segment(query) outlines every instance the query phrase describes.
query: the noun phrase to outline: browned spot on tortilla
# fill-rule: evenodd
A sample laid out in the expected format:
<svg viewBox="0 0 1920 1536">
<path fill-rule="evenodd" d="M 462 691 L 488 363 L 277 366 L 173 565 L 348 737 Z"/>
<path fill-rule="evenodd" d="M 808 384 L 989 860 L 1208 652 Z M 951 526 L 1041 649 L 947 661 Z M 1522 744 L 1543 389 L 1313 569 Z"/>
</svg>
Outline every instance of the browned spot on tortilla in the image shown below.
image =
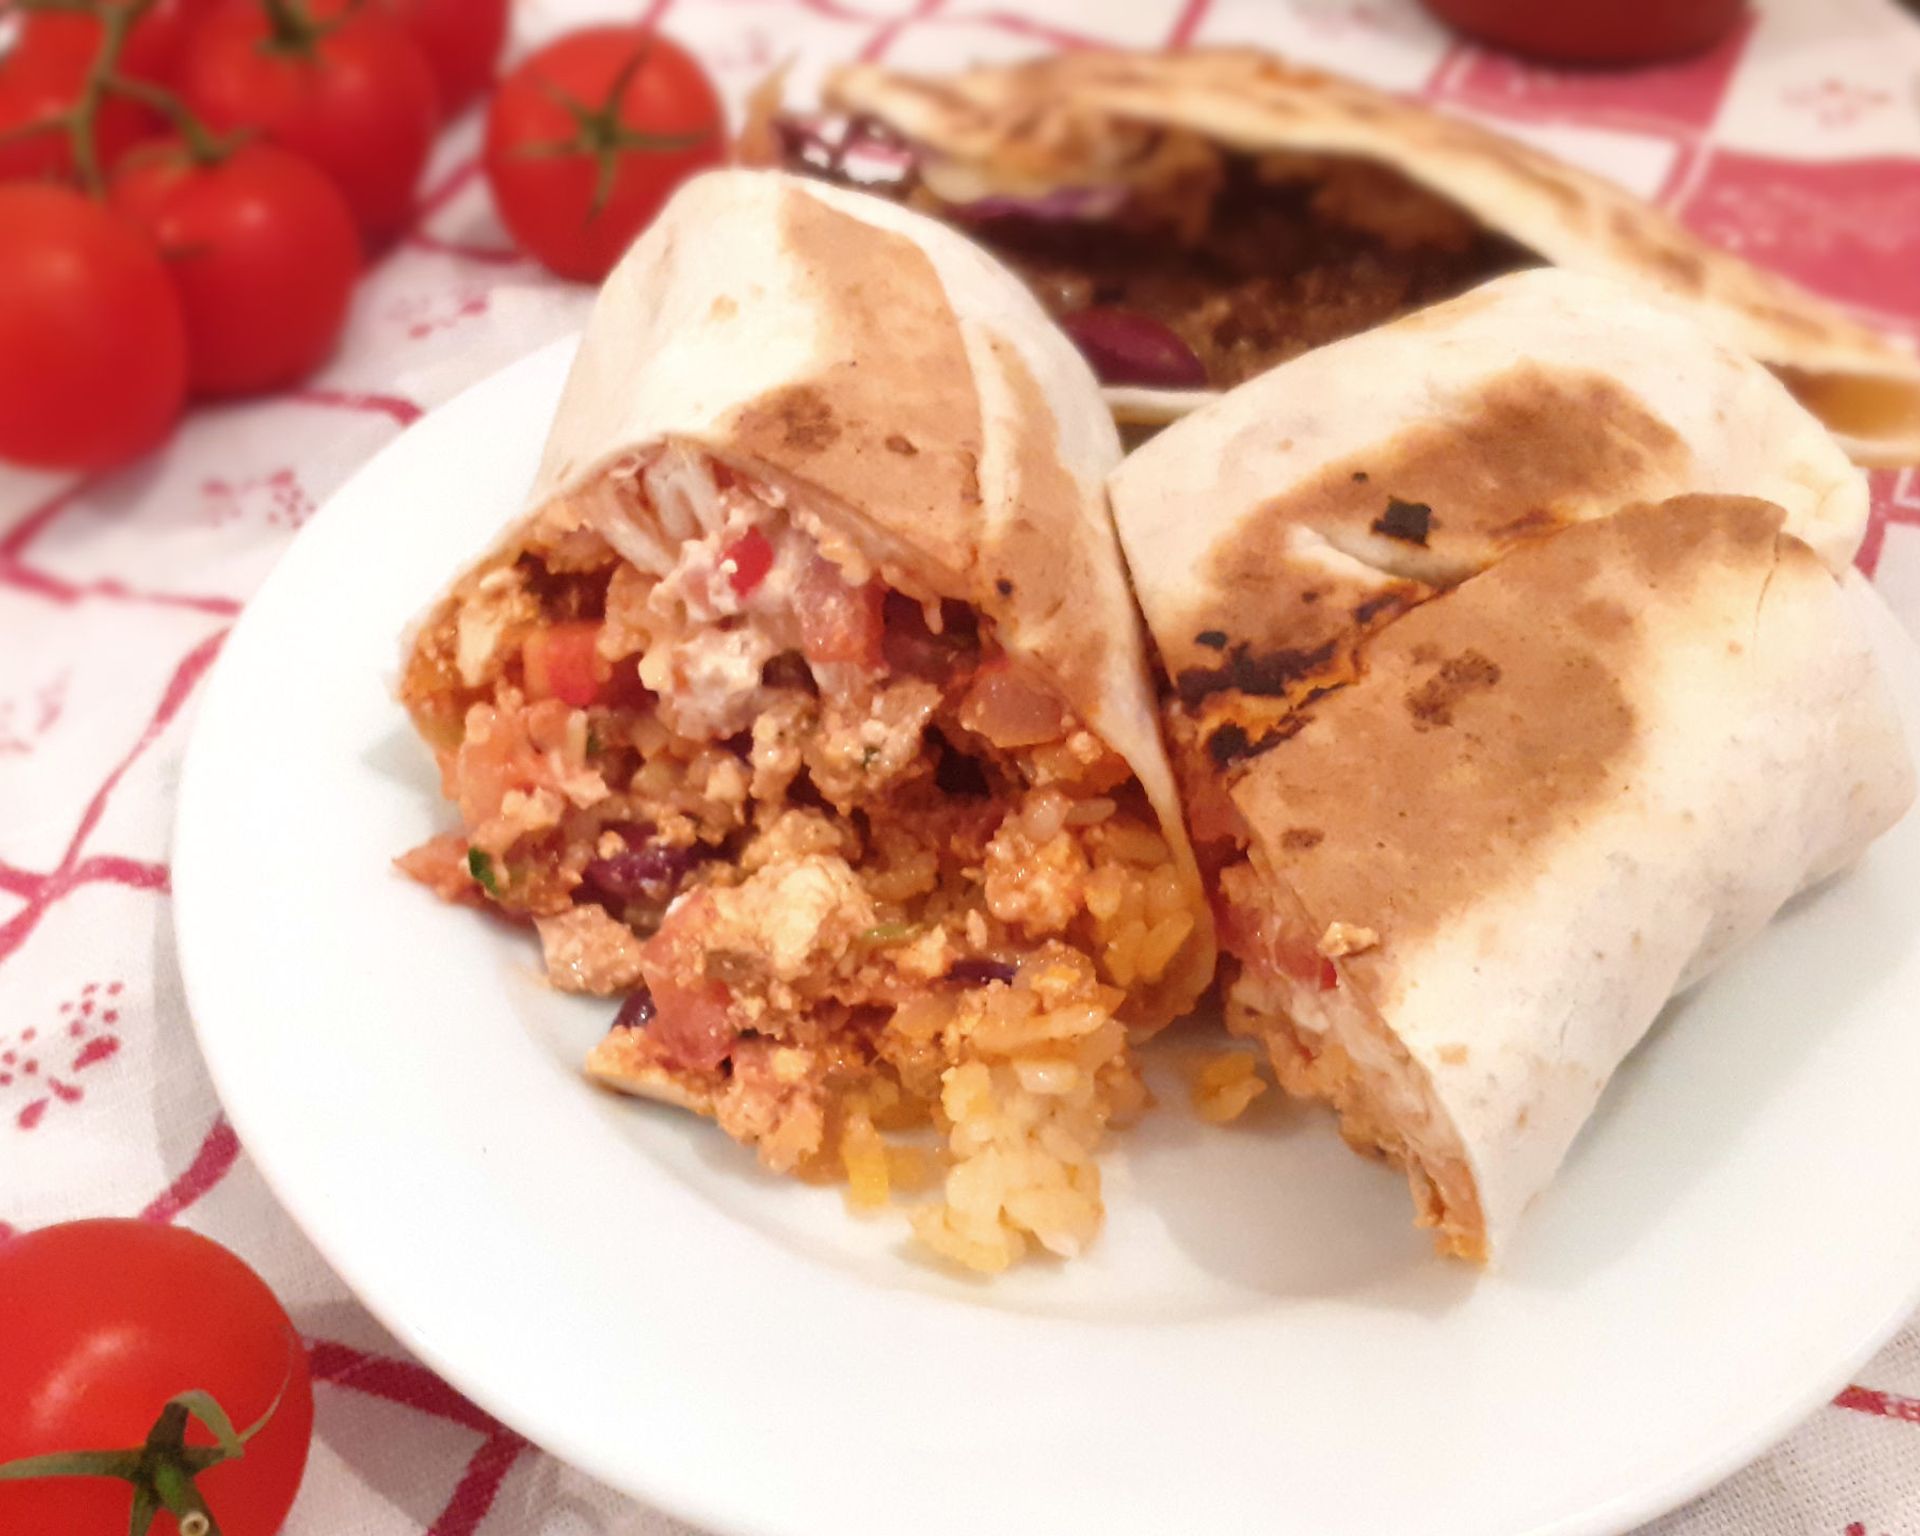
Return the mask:
<svg viewBox="0 0 1920 1536">
<path fill-rule="evenodd" d="M 910 440 L 901 434 L 895 433 L 888 436 L 885 441 L 885 445 L 888 450 L 900 454 L 910 456 L 915 455 L 918 450 Z"/>
<path fill-rule="evenodd" d="M 906 236 L 863 222 L 796 186 L 779 203 L 774 237 L 800 275 L 812 306 L 812 356 L 788 386 L 746 402 L 719 427 L 731 455 L 802 482 L 909 553 L 908 574 L 931 590 L 946 590 L 972 563 L 978 548 L 978 460 L 983 442 L 979 402 L 959 325 L 929 257 Z M 911 456 L 887 448 L 893 436 L 915 445 Z"/>
<path fill-rule="evenodd" d="M 1009 388 L 1011 429 L 1002 466 L 1012 510 L 980 553 L 983 590 L 972 593 L 974 601 L 1015 628 L 1025 649 L 1047 666 L 1058 689 L 1083 720 L 1105 703 L 1101 673 L 1108 648 L 1125 642 L 1114 631 L 1124 618 L 1104 608 L 1098 595 L 1105 589 L 1095 570 L 1096 553 L 1082 506 L 1082 490 L 1061 461 L 1052 408 L 1020 354 L 996 335 L 988 341 Z M 1007 573 L 1019 580 L 1009 594 L 994 578 Z"/>
<path fill-rule="evenodd" d="M 1616 637 L 1631 627 L 1634 621 L 1630 610 L 1621 602 L 1604 598 L 1592 598 L 1575 605 L 1570 612 L 1571 621 L 1576 627 L 1597 638 L 1608 639 Z"/>
<path fill-rule="evenodd" d="M 1499 560 L 1511 549 L 1564 525 L 1683 485 L 1691 453 L 1682 439 L 1620 384 L 1603 375 L 1525 360 L 1488 379 L 1449 413 L 1367 444 L 1274 500 L 1254 508 L 1214 545 L 1195 578 L 1196 603 L 1186 633 L 1218 628 L 1247 643 L 1250 655 L 1307 653 L 1357 642 L 1356 630 L 1375 625 Z M 1403 575 L 1340 576 L 1295 555 L 1289 525 L 1320 532 L 1343 548 L 1378 550 Z M 1381 537 L 1373 529 L 1389 499 L 1431 509 L 1425 545 Z M 1174 671 L 1213 665 L 1213 659 L 1176 645 L 1166 657 Z"/>
<path fill-rule="evenodd" d="M 1500 666 L 1476 650 L 1469 649 L 1442 662 L 1428 678 L 1406 694 L 1404 702 L 1417 731 L 1451 726 L 1454 707 L 1470 693 L 1492 689 L 1502 676 Z"/>
<path fill-rule="evenodd" d="M 1325 834 L 1321 829 L 1308 827 L 1289 827 L 1280 836 L 1280 846 L 1289 851 L 1304 851 L 1315 847 L 1324 840 Z"/>
<path fill-rule="evenodd" d="M 1499 890 L 1537 877 L 1544 843 L 1572 835 L 1635 783 L 1644 667 L 1660 663 L 1678 635 L 1698 638 L 1703 615 L 1724 614 L 1741 631 L 1780 559 L 1803 546 L 1778 537 L 1784 514 L 1766 503 L 1736 498 L 1689 497 L 1627 510 L 1524 545 L 1488 571 L 1423 605 L 1374 636 L 1362 649 L 1363 676 L 1315 702 L 1312 722 L 1286 743 L 1248 763 L 1231 788 L 1233 801 L 1314 922 L 1340 919 L 1376 929 L 1392 946 L 1347 962 L 1363 987 L 1383 978 L 1408 945 Z M 1307 850 L 1284 845 L 1287 828 L 1323 828 L 1325 839 Z M 1593 619 L 1617 607 L 1632 621 L 1593 628 Z M 1434 713 L 1444 712 L 1452 729 L 1432 729 Z"/>
<path fill-rule="evenodd" d="M 806 455 L 829 448 L 840 435 L 840 428 L 834 418 L 831 404 L 819 389 L 805 385 L 797 385 L 776 392 L 765 398 L 764 407 L 779 434 L 780 446 Z"/>
<path fill-rule="evenodd" d="M 731 319 L 738 313 L 738 304 L 731 295 L 723 294 L 716 296 L 709 308 L 709 318 L 716 321 Z"/>
</svg>

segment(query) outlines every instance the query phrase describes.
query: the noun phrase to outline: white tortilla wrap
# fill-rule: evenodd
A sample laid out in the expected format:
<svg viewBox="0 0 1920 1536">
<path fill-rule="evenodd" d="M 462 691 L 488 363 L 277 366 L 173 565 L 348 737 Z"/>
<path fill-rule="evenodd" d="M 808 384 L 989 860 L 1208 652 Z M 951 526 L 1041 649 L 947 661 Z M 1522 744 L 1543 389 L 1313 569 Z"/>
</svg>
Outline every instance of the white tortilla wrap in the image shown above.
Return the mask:
<svg viewBox="0 0 1920 1536">
<path fill-rule="evenodd" d="M 1859 323 L 1840 307 L 1697 238 L 1668 215 L 1604 180 L 1479 125 L 1247 49 L 1161 54 L 1080 53 L 929 81 L 859 64 L 836 73 L 826 93 L 836 107 L 881 119 L 923 151 L 926 185 L 953 202 L 1007 194 L 1030 198 L 1064 187 L 1125 185 L 1164 172 L 1168 160 L 1143 133 L 1170 129 L 1245 155 L 1294 157 L 1302 173 L 1356 163 L 1394 173 L 1552 265 L 1613 278 L 1685 311 L 1725 342 L 1773 367 L 1863 464 L 1904 464 L 1920 458 L 1920 363 L 1909 348 Z M 1132 419 L 1165 420 L 1205 398 L 1180 392 L 1119 390 L 1115 406 Z M 1395 209 L 1380 187 L 1361 182 L 1346 212 L 1393 235 Z"/>
</svg>

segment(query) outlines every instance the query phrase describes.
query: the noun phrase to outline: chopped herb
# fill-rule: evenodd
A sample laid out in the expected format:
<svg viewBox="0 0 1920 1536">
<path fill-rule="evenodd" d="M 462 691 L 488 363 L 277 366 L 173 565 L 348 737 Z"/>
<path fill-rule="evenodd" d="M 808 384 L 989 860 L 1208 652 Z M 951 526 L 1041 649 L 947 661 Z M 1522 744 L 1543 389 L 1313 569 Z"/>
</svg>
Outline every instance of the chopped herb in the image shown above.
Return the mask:
<svg viewBox="0 0 1920 1536">
<path fill-rule="evenodd" d="M 596 729 L 590 724 L 587 729 L 585 741 L 585 755 L 589 757 L 599 755 L 602 745 Z"/>
<path fill-rule="evenodd" d="M 858 936 L 861 944 L 877 946 L 899 943 L 914 936 L 921 931 L 922 925 L 914 922 L 898 921 L 876 925 L 865 930 Z"/>
<path fill-rule="evenodd" d="M 498 898 L 500 894 L 500 886 L 493 868 L 491 856 L 478 848 L 470 848 L 467 861 L 469 872 L 473 879 L 491 896 Z"/>
<path fill-rule="evenodd" d="M 871 769 L 881 756 L 881 749 L 876 746 L 868 746 L 863 751 L 861 763 L 863 771 Z"/>
</svg>

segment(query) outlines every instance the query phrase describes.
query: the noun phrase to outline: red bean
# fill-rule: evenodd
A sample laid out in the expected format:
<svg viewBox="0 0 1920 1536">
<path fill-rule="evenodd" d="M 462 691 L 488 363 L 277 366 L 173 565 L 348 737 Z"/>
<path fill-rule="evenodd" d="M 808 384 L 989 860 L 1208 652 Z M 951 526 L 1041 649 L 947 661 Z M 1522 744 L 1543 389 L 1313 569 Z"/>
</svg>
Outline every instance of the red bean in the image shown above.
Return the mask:
<svg viewBox="0 0 1920 1536">
<path fill-rule="evenodd" d="M 1060 325 L 1088 359 L 1102 383 L 1167 388 L 1204 388 L 1208 381 L 1203 363 L 1185 341 L 1163 323 L 1137 311 L 1097 306 L 1062 316 Z"/>
</svg>

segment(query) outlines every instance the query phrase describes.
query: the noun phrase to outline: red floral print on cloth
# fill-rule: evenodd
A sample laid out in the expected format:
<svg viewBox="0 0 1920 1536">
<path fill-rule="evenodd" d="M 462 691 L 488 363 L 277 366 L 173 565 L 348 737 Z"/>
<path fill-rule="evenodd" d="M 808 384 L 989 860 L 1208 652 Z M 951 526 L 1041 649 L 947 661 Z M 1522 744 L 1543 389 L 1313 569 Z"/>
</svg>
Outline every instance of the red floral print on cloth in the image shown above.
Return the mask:
<svg viewBox="0 0 1920 1536">
<path fill-rule="evenodd" d="M 88 982 L 74 995 L 61 1002 L 53 1018 L 0 1033 L 0 1111 L 14 1130 L 34 1131 L 54 1106 L 76 1104 L 86 1096 L 83 1075 L 111 1060 L 120 1051 L 118 1000 L 125 986 L 118 980 L 106 983 Z"/>
<path fill-rule="evenodd" d="M 1783 91 L 1782 98 L 1786 105 L 1813 118 L 1823 128 L 1849 127 L 1867 117 L 1879 114 L 1895 100 L 1889 91 L 1879 88 L 1830 76 L 1816 82 L 1799 85 Z"/>
<path fill-rule="evenodd" d="M 14 695 L 0 695 L 0 756 L 12 755 L 23 756 L 32 754 L 60 719 L 64 709 L 71 672 L 62 671 L 49 681 Z"/>
<path fill-rule="evenodd" d="M 270 527 L 297 531 L 316 508 L 291 468 L 283 468 L 267 474 L 234 481 L 214 477 L 202 482 L 203 520 L 216 527 L 247 517 Z"/>
<path fill-rule="evenodd" d="M 469 285 L 442 291 L 407 294 L 396 299 L 386 312 L 386 318 L 401 328 L 409 339 L 418 340 L 458 327 L 463 323 L 485 315 L 491 306 L 488 289 Z"/>
</svg>

